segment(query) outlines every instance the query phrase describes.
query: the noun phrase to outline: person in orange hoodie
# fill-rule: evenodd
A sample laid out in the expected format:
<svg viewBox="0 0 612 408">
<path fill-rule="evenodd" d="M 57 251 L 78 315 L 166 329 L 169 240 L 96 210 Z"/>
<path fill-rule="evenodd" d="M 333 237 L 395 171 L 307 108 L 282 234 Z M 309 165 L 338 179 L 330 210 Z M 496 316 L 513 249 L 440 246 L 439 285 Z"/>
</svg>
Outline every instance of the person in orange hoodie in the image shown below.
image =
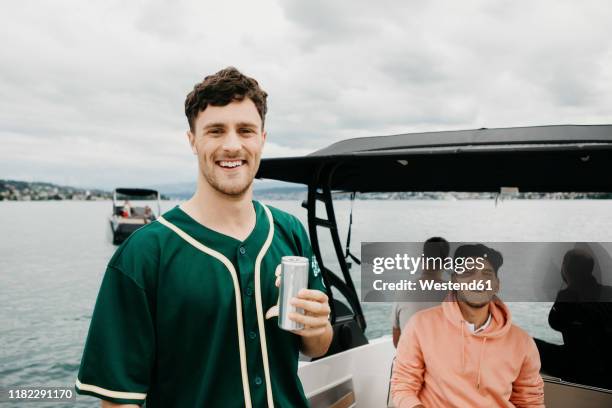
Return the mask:
<svg viewBox="0 0 612 408">
<path fill-rule="evenodd" d="M 458 283 L 482 280 L 485 284 L 484 290 L 453 290 L 442 304 L 419 312 L 410 319 L 400 337 L 391 382 L 391 394 L 396 408 L 433 407 L 544 407 L 544 385 L 540 373 L 540 358 L 533 339 L 523 330 L 512 323 L 510 311 L 502 301 L 495 296 L 499 289 L 498 269 L 504 261 L 500 253 L 483 245 L 462 245 L 455 251 L 455 270 L 452 275 L 452 282 Z M 480 260 L 478 267 L 461 270 L 457 266 L 460 259 Z"/>
</svg>

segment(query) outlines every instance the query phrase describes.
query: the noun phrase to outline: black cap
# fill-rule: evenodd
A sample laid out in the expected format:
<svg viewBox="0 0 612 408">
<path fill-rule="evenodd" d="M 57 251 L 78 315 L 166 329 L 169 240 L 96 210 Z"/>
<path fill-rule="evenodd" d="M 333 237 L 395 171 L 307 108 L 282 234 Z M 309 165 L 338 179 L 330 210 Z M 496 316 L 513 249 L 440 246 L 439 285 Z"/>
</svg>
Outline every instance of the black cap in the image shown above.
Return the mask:
<svg viewBox="0 0 612 408">
<path fill-rule="evenodd" d="M 494 249 L 488 247 L 482 244 L 467 244 L 458 247 L 455 251 L 454 256 L 456 258 L 474 258 L 481 257 L 486 259 L 491 265 L 495 269 L 496 275 L 503 262 L 503 258 L 502 254 Z"/>
</svg>

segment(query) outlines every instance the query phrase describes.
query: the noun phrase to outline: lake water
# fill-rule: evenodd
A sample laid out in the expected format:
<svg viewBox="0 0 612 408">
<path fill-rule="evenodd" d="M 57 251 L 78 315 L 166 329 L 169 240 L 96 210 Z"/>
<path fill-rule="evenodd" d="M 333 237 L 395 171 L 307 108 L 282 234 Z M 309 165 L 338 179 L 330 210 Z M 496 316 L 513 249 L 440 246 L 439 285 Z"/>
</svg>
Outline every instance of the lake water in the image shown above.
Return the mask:
<svg viewBox="0 0 612 408">
<path fill-rule="evenodd" d="M 110 202 L 0 202 L 0 337 L 0 389 L 12 386 L 73 386 L 95 300 L 107 262 L 116 248 L 110 243 L 107 217 L 111 207 Z M 563 242 L 568 241 L 611 242 L 612 201 L 565 201 L 519 200 L 496 203 L 489 201 L 358 201 L 354 205 L 352 251 L 358 255 L 361 241 L 422 241 L 432 236 L 442 236 L 451 241 Z M 511 307 L 514 321 L 535 336 L 559 343 L 561 336 L 548 327 L 547 319 L 550 303 L 512 303 Z M 390 304 L 366 303 L 364 309 L 368 325 L 367 336 L 372 339 L 390 333 Z M 338 201 L 336 205 L 338 222 L 343 243 L 346 237 L 350 201 Z M 305 223 L 305 211 L 297 201 L 276 201 L 266 203 L 295 214 Z M 337 272 L 328 234 L 324 234 L 321 240 L 326 265 Z M 93 398 L 79 397 L 77 406 L 91 406 L 96 404 Z M 162 211 L 173 207 L 177 202 L 162 202 Z M 351 273 L 358 284 L 359 269 L 354 267 Z M 37 407 L 61 405 L 38 403 Z"/>
</svg>

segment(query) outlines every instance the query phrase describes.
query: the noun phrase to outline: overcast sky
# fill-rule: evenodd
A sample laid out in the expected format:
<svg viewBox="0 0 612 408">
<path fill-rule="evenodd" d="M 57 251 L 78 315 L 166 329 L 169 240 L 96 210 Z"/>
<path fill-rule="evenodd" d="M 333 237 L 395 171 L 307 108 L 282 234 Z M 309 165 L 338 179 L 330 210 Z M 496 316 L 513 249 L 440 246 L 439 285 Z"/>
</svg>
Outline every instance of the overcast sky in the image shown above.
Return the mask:
<svg viewBox="0 0 612 408">
<path fill-rule="evenodd" d="M 599 124 L 612 122 L 612 2 L 582 0 L 518 1 L 512 0 L 312 1 L 285 0 L 255 1 L 27 1 L 3 2 L 0 14 L 0 177 L 90 187 L 138 186 L 195 180 L 196 163 L 185 138 L 184 98 L 197 81 L 231 64 L 258 80 L 269 95 L 268 138 L 263 157 L 306 154 L 343 138 L 419 131 L 554 124 Z"/>
</svg>

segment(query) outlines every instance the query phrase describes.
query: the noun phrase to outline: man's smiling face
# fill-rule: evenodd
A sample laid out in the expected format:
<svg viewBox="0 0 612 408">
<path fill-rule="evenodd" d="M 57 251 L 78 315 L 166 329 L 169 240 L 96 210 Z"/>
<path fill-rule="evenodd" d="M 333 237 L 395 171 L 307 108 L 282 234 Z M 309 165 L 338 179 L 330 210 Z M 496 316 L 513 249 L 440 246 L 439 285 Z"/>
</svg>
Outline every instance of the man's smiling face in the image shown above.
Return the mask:
<svg viewBox="0 0 612 408">
<path fill-rule="evenodd" d="M 266 135 L 262 128 L 262 121 L 255 105 L 251 99 L 245 98 L 240 101 L 234 101 L 224 106 L 214 106 L 208 105 L 205 110 L 198 114 L 194 123 L 194 130 L 187 133 L 193 152 L 198 155 L 199 169 L 205 182 L 218 192 L 233 196 L 240 196 L 248 191 L 257 172 Z"/>
<path fill-rule="evenodd" d="M 452 278 L 452 282 L 462 282 L 469 283 L 474 281 L 478 282 L 482 281 L 484 285 L 483 290 L 460 290 L 456 291 L 457 299 L 466 303 L 472 307 L 482 307 L 488 304 L 499 290 L 499 280 L 494 267 L 488 260 L 484 260 L 482 269 L 476 266 L 468 269 L 462 274 L 453 273 Z M 487 290 L 490 285 L 491 290 Z"/>
</svg>

